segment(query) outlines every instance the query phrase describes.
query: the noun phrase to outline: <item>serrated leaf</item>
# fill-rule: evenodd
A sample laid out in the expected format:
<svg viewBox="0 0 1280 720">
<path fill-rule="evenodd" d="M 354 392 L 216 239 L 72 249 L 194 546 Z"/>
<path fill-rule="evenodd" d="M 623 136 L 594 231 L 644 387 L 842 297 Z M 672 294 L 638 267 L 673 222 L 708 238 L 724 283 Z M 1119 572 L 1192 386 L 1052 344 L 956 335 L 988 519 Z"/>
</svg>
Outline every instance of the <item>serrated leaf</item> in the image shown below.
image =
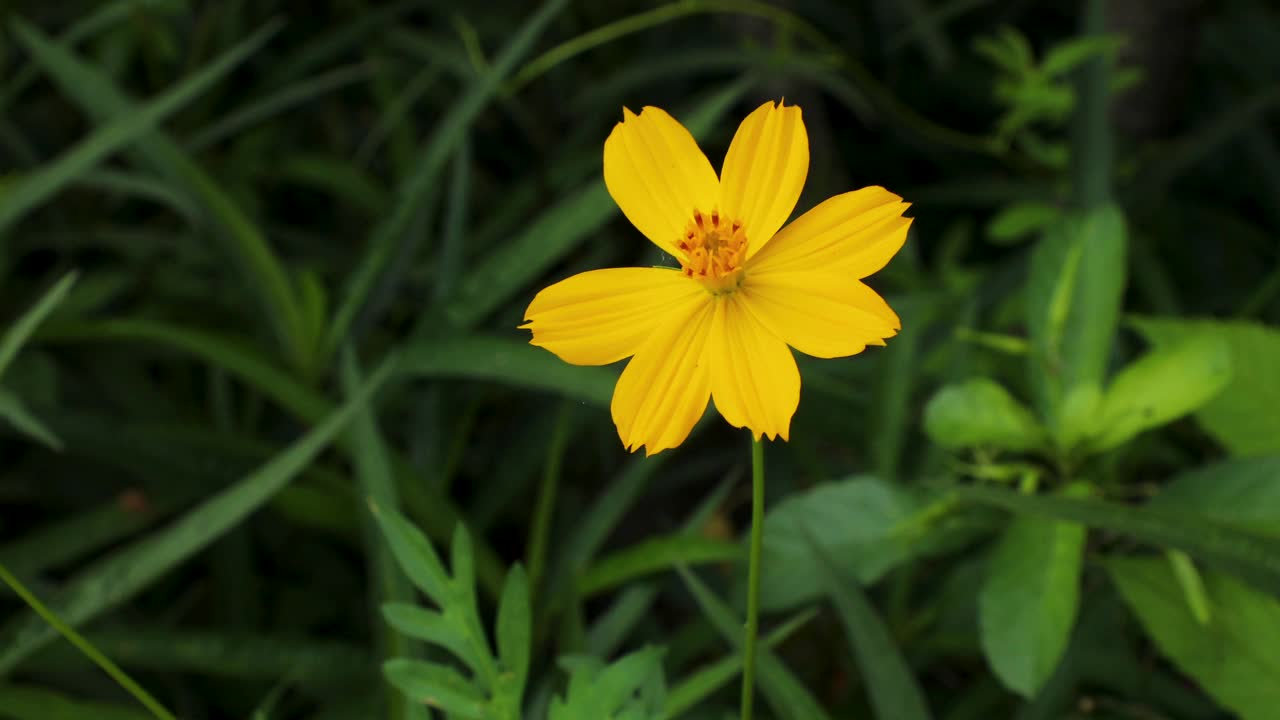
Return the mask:
<svg viewBox="0 0 1280 720">
<path fill-rule="evenodd" d="M 1147 317 L 1134 319 L 1132 324 L 1150 342 L 1158 348 L 1165 348 L 1194 337 L 1210 336 L 1225 343 L 1229 350 L 1232 377 L 1223 390 L 1199 409 L 1195 416 L 1200 425 L 1234 455 L 1255 456 L 1280 452 L 1280 415 L 1275 410 L 1280 404 L 1280 374 L 1275 371 L 1280 365 L 1280 330 L 1256 323 Z"/>
<path fill-rule="evenodd" d="M 1079 586 L 1086 532 L 1084 527 L 1075 523 L 1047 522 L 1034 518 L 1016 518 L 1006 530 L 995 550 L 979 598 L 980 629 L 983 650 L 994 672 L 1004 685 L 1026 697 L 1033 697 L 1050 677 L 1067 647 L 1079 605 Z"/>
<path fill-rule="evenodd" d="M 532 639 L 532 614 L 530 603 L 528 582 L 523 566 L 517 565 L 508 571 L 498 608 L 495 633 L 499 659 L 504 670 L 514 675 L 516 683 L 515 697 L 517 702 L 522 695 L 528 676 Z"/>
<path fill-rule="evenodd" d="M 1231 375 L 1231 357 L 1226 343 L 1217 337 L 1203 335 L 1186 339 L 1176 344 L 1154 350 L 1125 368 L 1114 377 L 1103 398 L 1096 433 L 1089 443 L 1092 448 L 1100 451 L 1117 447 L 1143 431 L 1166 424 L 1203 406 L 1226 387 Z"/>
<path fill-rule="evenodd" d="M 574 656 L 561 658 L 560 663 L 570 674 L 567 692 L 563 698 L 557 697 L 552 701 L 549 720 L 579 720 L 631 716 L 648 720 L 661 718 L 661 705 L 651 707 L 636 696 L 655 675 L 662 676 L 661 658 L 664 650 L 657 648 L 645 648 L 627 655 L 605 667 L 597 658 Z"/>
<path fill-rule="evenodd" d="M 384 673 L 388 681 L 402 692 L 416 701 L 468 720 L 482 720 L 484 716 L 485 697 L 455 670 L 446 666 L 408 659 L 393 659 L 384 664 Z"/>
<path fill-rule="evenodd" d="M 448 595 L 449 577 L 433 547 L 422 532 L 397 512 L 375 507 L 373 511 L 397 562 L 414 584 L 425 594 L 439 605 L 443 606 Z"/>
<path fill-rule="evenodd" d="M 1005 450 L 1022 451 L 1043 448 L 1046 444 L 1045 434 L 1033 414 L 1014 398 L 1000 384 L 985 378 L 973 378 L 959 384 L 949 385 L 938 391 L 925 408 L 925 429 L 931 439 L 946 448 L 985 447 Z"/>
<path fill-rule="evenodd" d="M 1229 576 L 1209 572 L 1204 575 L 1206 592 L 1213 611 L 1209 623 L 1198 623 L 1179 589 L 1173 569 L 1162 558 L 1110 558 L 1105 565 L 1113 582 L 1162 653 L 1198 682 L 1213 697 L 1244 720 L 1272 720 L 1280 702 L 1280 614 L 1280 602 Z"/>
<path fill-rule="evenodd" d="M 438 611 L 426 609 L 403 603 L 388 603 L 383 606 L 383 616 L 389 625 L 407 636 L 422 640 L 430 644 L 447 650 L 464 663 L 472 672 L 479 673 L 483 665 L 476 652 L 467 638 L 466 629 L 462 622 L 455 617 L 447 617 Z"/>
</svg>

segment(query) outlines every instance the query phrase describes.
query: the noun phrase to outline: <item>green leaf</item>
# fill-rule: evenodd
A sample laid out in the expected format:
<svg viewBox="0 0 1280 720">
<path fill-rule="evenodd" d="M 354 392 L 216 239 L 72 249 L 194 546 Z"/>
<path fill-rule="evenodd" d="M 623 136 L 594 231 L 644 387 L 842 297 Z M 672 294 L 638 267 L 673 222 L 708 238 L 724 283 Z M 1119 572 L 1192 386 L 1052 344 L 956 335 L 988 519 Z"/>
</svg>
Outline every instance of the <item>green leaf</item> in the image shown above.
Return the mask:
<svg viewBox="0 0 1280 720">
<path fill-rule="evenodd" d="M 447 616 L 438 611 L 421 608 L 414 605 L 403 603 L 388 603 L 382 607 L 384 618 L 389 625 L 406 636 L 422 640 L 431 645 L 447 650 L 460 660 L 474 673 L 479 673 L 485 665 L 468 639 L 466 625 L 455 615 Z"/>
<path fill-rule="evenodd" d="M 482 720 L 484 716 L 485 697 L 455 670 L 446 666 L 408 659 L 394 659 L 384 663 L 383 670 L 388 681 L 406 695 L 415 701 L 444 711 L 456 717 L 471 720 Z"/>
<path fill-rule="evenodd" d="M 1226 575 L 1206 573 L 1204 579 L 1213 614 L 1209 623 L 1197 622 L 1183 597 L 1172 569 L 1162 558 L 1115 557 L 1105 563 L 1112 581 L 1162 653 L 1224 706 L 1246 720 L 1271 720 L 1280 702 L 1280 614 L 1280 602 Z"/>
<path fill-rule="evenodd" d="M 1158 546 L 1178 549 L 1195 558 L 1238 574 L 1271 592 L 1280 593 L 1280 542 L 1231 527 L 1205 518 L 1194 511 L 1161 507 L 1151 503 L 1144 507 L 1101 501 L 1031 495 L 991 486 L 956 486 L 949 491 L 959 500 L 1000 507 L 1021 514 L 1083 524 L 1092 528 L 1101 529 Z"/>
<path fill-rule="evenodd" d="M 410 343 L 401 354 L 401 371 L 405 374 L 437 378 L 458 378 L 497 381 L 540 390 L 549 390 L 602 407 L 608 407 L 617 379 L 617 372 L 608 368 L 572 366 L 545 350 L 517 341 L 481 336 L 471 336 L 437 341 L 422 341 Z"/>
<path fill-rule="evenodd" d="M 222 79 L 266 43 L 280 26 L 273 24 L 262 29 L 173 88 L 133 112 L 103 124 L 89 136 L 51 162 L 9 187 L 0 197 L 0 232 L 5 229 L 67 185 L 85 174 L 107 157 L 132 143 Z M 37 30 L 20 19 L 15 19 L 12 24 L 14 34 L 39 63 L 49 62 L 48 56 L 53 50 L 51 42 Z"/>
<path fill-rule="evenodd" d="M 1001 245 L 1011 245 L 1036 232 L 1041 231 L 1058 220 L 1062 213 L 1061 208 L 1056 204 L 1034 201 L 1026 201 L 1010 205 L 1002 209 L 993 216 L 986 226 L 986 234 L 995 243 Z"/>
<path fill-rule="evenodd" d="M 808 690 L 799 682 L 787 667 L 776 655 L 764 648 L 757 647 L 757 683 L 775 714 L 782 720 L 831 720 L 829 716 Z M 741 653 L 743 638 L 743 623 L 728 606 L 691 572 L 683 566 L 677 566 L 677 570 L 685 584 L 693 595 L 703 613 L 725 640 Z M 766 578 L 762 577 L 762 592 L 765 587 Z M 767 560 L 762 560 L 762 568 L 767 568 Z"/>
<path fill-rule="evenodd" d="M 77 280 L 77 273 L 73 271 L 62 277 L 56 284 L 43 294 L 36 304 L 21 315 L 0 340 L 0 377 L 2 377 L 17 354 L 32 334 L 65 297 Z"/>
<path fill-rule="evenodd" d="M 1040 71 L 1050 78 L 1065 75 L 1092 58 L 1099 56 L 1112 56 L 1123 44 L 1123 39 L 1114 36 L 1090 35 L 1072 39 L 1055 46 L 1047 52 L 1040 65 Z"/>
<path fill-rule="evenodd" d="M 1027 319 L 1032 351 L 1029 369 L 1041 416 L 1049 419 L 1050 433 L 1060 436 L 1061 405 L 1071 389 L 1081 385 L 1103 386 L 1126 279 L 1127 242 L 1124 216 L 1116 206 L 1105 205 L 1091 211 L 1069 214 L 1047 229 L 1033 253 L 1027 287 Z"/>
<path fill-rule="evenodd" d="M 1097 426 L 1098 432 L 1089 443 L 1095 450 L 1106 450 L 1119 446 L 1144 430 L 1164 425 L 1205 405 L 1227 385 L 1231 375 L 1231 358 L 1227 344 L 1219 338 L 1208 336 L 1196 336 L 1167 347 L 1154 350 L 1123 369 L 1112 381 L 1103 398 Z"/>
<path fill-rule="evenodd" d="M 1033 414 L 1014 398 L 1000 384 L 985 378 L 972 378 L 962 383 L 945 386 L 934 395 L 925 408 L 925 430 L 931 439 L 946 448 L 983 447 L 1015 451 L 1022 451 L 1043 448 L 1046 444 L 1045 434 Z"/>
<path fill-rule="evenodd" d="M 0 417 L 25 436 L 41 443 L 52 450 L 61 450 L 63 445 L 61 441 L 36 417 L 28 410 L 22 399 L 12 393 L 4 387 L 0 387 Z"/>
<path fill-rule="evenodd" d="M 499 659 L 504 670 L 515 677 L 514 703 L 518 708 L 528 677 L 532 639 L 532 612 L 530 604 L 528 581 L 522 566 L 516 564 L 507 574 L 498 608 L 495 633 Z"/>
<path fill-rule="evenodd" d="M 448 599 L 450 580 L 439 557 L 431 544 L 421 531 L 399 513 L 374 506 L 372 509 L 387 542 L 398 563 L 412 582 L 429 598 L 442 607 Z"/>
<path fill-rule="evenodd" d="M 578 594 L 585 597 L 619 586 L 650 573 L 668 570 L 681 563 L 692 565 L 703 563 L 729 562 L 740 559 L 742 555 L 742 546 L 736 542 L 722 541 L 681 532 L 671 535 L 651 538 L 601 558 L 582 575 L 578 582 Z"/>
<path fill-rule="evenodd" d="M 842 577 L 838 567 L 816 542 L 811 542 L 814 553 L 820 560 L 822 573 L 828 594 L 845 629 L 846 636 L 870 697 L 876 716 L 882 720 L 927 720 L 932 717 L 923 693 L 885 623 L 877 613 L 858 584 Z"/>
<path fill-rule="evenodd" d="M 821 485 L 803 494 L 792 495 L 769 510 L 766 516 L 761 564 L 761 607 L 770 610 L 789 608 L 817 599 L 825 587 L 819 561 L 812 549 L 813 542 L 839 563 L 842 574 L 852 575 L 864 583 L 871 583 L 910 555 L 912 547 L 894 532 L 907 522 L 919 508 L 917 499 L 900 487 L 872 477 L 856 477 L 847 480 Z"/>
<path fill-rule="evenodd" d="M 992 668 L 1003 684 L 1026 697 L 1033 697 L 1050 677 L 1067 647 L 1079 605 L 1079 587 L 1086 533 L 1084 527 L 1073 523 L 1045 522 L 1037 518 L 1021 517 L 1015 519 L 1004 533 L 994 552 L 979 598 L 980 625 L 983 650 Z"/>
<path fill-rule="evenodd" d="M 564 698 L 556 697 L 551 702 L 549 720 L 593 720 L 597 718 L 635 718 L 639 720 L 657 720 L 660 716 L 661 704 L 654 706 L 643 697 L 635 697 L 656 680 L 661 681 L 662 672 L 661 659 L 664 650 L 658 648 L 647 648 L 628 654 L 605 668 L 593 657 L 567 657 L 561 659 L 561 664 L 571 673 Z"/>
<path fill-rule="evenodd" d="M 1231 377 L 1225 388 L 1196 412 L 1198 423 L 1234 455 L 1254 456 L 1280 452 L 1280 415 L 1274 411 L 1280 404 L 1280 376 L 1274 371 L 1280 364 L 1280 330 L 1254 323 L 1148 317 L 1133 319 L 1132 325 L 1159 350 L 1196 337 L 1208 336 L 1226 343 L 1230 353 Z"/>
<path fill-rule="evenodd" d="M 77 574 L 48 604 L 52 610 L 73 626 L 82 624 L 128 599 L 220 537 L 266 503 L 312 462 L 340 433 L 361 402 L 382 384 L 390 369 L 389 363 L 375 372 L 355 396 L 269 462 L 186 513 L 174 523 L 116 551 Z M 52 640 L 57 633 L 33 613 L 21 613 L 0 630 L 0 675 L 8 673 L 27 656 Z"/>
<path fill-rule="evenodd" d="M 1280 455 L 1263 457 L 1232 459 L 1178 474 L 1162 487 L 1150 504 L 1154 507 L 1193 513 L 1219 523 L 1280 540 Z"/>
</svg>

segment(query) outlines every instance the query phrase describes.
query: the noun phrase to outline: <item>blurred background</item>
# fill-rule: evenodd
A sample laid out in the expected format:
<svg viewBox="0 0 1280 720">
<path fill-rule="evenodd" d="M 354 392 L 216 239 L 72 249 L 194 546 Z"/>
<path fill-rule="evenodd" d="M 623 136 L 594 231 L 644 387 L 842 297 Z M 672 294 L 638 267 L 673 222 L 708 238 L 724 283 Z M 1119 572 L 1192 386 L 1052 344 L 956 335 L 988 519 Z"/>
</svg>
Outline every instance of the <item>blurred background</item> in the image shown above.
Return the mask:
<svg viewBox="0 0 1280 720">
<path fill-rule="evenodd" d="M 1280 135 L 1280 9 L 1265 0 L 950 0 L 582 2 L 68 0 L 0 3 L 0 546 L 0 565 L 180 718 L 417 718 L 428 712 L 380 669 L 388 657 L 450 662 L 427 631 L 383 621 L 384 601 L 467 609 L 467 602 L 414 595 L 368 508 L 399 509 L 446 558 L 464 525 L 471 549 L 451 566 L 461 589 L 472 566 L 479 622 L 491 628 L 511 566 L 524 568 L 531 601 L 530 662 L 521 718 L 734 718 L 750 467 L 747 436 L 711 413 L 682 447 L 647 460 L 624 452 L 607 410 L 619 367 L 569 367 L 515 329 L 536 290 L 584 269 L 670 263 L 623 218 L 601 182 L 602 144 L 625 107 L 660 106 L 688 125 L 717 168 L 741 117 L 768 98 L 802 106 L 813 156 L 798 214 L 836 193 L 881 184 L 913 204 L 910 240 L 889 267 L 868 281 L 902 316 L 904 330 L 885 347 L 831 362 L 799 357 L 804 390 L 789 442 L 769 445 L 764 605 L 774 644 L 761 667 L 762 718 L 1280 718 L 1280 414 Z M 135 718 L 153 716 L 7 586 L 0 593 L 0 718 Z M 647 646 L 663 652 L 634 657 L 616 706 L 581 700 L 601 665 Z"/>
</svg>

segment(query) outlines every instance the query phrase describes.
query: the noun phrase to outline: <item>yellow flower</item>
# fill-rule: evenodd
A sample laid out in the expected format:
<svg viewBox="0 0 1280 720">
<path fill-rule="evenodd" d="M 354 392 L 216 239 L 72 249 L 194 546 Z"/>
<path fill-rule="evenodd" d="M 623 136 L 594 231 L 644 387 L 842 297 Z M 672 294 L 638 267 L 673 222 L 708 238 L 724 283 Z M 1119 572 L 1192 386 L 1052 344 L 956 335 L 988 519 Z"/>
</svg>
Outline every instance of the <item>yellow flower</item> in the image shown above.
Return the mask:
<svg viewBox="0 0 1280 720">
<path fill-rule="evenodd" d="M 853 355 L 896 334 L 901 322 L 885 300 L 859 280 L 881 269 L 903 245 L 911 219 L 901 216 L 909 204 L 881 187 L 870 187 L 829 198 L 784 228 L 801 192 L 809 164 L 808 140 L 799 108 L 767 102 L 744 119 L 730 146 L 719 177 L 688 131 L 663 110 L 646 106 L 638 116 L 627 109 L 605 143 L 603 162 L 606 187 L 627 218 L 641 233 L 680 263 L 681 268 L 620 268 L 584 272 L 541 290 L 529 305 L 522 328 L 533 331 L 532 343 L 578 365 L 603 365 L 631 357 L 616 386 L 610 410 L 623 444 L 632 451 L 644 446 L 648 455 L 680 445 L 705 411 L 709 397 L 730 425 L 749 428 L 754 437 L 788 438 L 790 422 L 799 402 L 800 376 L 790 348 L 821 359 Z"/>
</svg>

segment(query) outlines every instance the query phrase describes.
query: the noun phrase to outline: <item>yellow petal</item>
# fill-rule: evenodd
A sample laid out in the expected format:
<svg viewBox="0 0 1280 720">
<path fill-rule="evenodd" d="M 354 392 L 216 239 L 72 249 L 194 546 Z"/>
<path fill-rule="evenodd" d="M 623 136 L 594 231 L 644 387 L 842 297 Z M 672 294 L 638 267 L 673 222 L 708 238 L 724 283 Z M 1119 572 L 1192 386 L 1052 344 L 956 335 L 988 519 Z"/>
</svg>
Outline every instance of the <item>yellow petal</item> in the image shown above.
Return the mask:
<svg viewBox="0 0 1280 720">
<path fill-rule="evenodd" d="M 687 129 L 661 109 L 645 106 L 639 116 L 624 108 L 624 121 L 617 124 L 606 141 L 603 160 L 605 184 L 623 213 L 640 232 L 668 253 L 679 257 L 675 244 L 689 222 L 695 209 L 709 213 L 718 198 L 718 180 L 714 170 Z"/>
<path fill-rule="evenodd" d="M 612 416 L 623 444 L 632 452 L 644 445 L 648 456 L 681 444 L 705 411 L 710 394 L 710 372 L 704 353 L 714 307 L 713 296 L 703 292 L 703 300 L 668 315 L 666 321 L 656 329 L 628 364 L 617 383 L 611 405 Z"/>
<path fill-rule="evenodd" d="M 802 190 L 808 172 L 809 152 L 807 135 L 799 107 L 776 105 L 771 101 L 762 105 L 745 118 L 734 137 L 727 153 L 721 175 L 720 211 L 723 216 L 742 221 L 748 243 L 748 258 L 766 245 L 791 214 Z"/>
<path fill-rule="evenodd" d="M 748 274 L 737 294 L 741 295 L 747 309 L 761 324 L 798 351 L 816 357 L 827 358 L 847 356 L 860 352 L 868 345 L 884 345 L 884 339 L 896 334 L 901 325 L 897 316 L 884 300 L 866 285 L 843 274 L 827 272 L 796 272 L 790 273 Z"/>
<path fill-rule="evenodd" d="M 612 363 L 635 354 L 647 338 L 662 322 L 669 320 L 672 309 L 686 306 L 708 295 L 701 286 L 675 270 L 660 268 L 620 268 L 591 271 L 575 275 L 548 287 L 537 294 L 525 312 L 526 324 L 520 327 L 533 331 L 532 345 L 546 348 L 567 362 L 580 365 L 599 365 Z"/>
<path fill-rule="evenodd" d="M 766 437 L 788 439 L 790 422 L 799 402 L 800 376 L 791 351 L 781 339 L 766 328 L 747 308 L 740 292 L 718 298 L 707 349 L 711 370 L 711 391 L 714 402 L 721 415 L 733 426 L 749 428 L 755 438 Z"/>
<path fill-rule="evenodd" d="M 869 187 L 830 198 L 804 214 L 778 233 L 771 243 L 752 258 L 751 269 L 757 272 L 794 272 L 814 270 L 837 272 L 861 279 L 877 272 L 897 253 L 905 241 L 911 220 L 901 215 L 909 206 L 902 198 L 880 187 Z"/>
</svg>

